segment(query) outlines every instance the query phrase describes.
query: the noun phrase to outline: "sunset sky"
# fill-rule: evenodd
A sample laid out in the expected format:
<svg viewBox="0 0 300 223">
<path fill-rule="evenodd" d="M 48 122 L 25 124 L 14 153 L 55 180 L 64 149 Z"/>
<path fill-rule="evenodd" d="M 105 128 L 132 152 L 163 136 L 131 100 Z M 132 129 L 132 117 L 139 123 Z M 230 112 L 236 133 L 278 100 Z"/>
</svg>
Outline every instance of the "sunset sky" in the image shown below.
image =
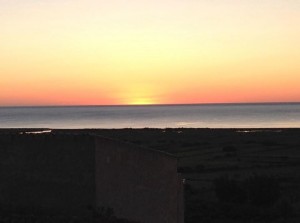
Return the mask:
<svg viewBox="0 0 300 223">
<path fill-rule="evenodd" d="M 300 0 L 294 0 L 25 0 L 0 0 L 0 106 L 31 105 L 95 105 L 128 104 L 219 103 L 246 102 L 300 102 Z"/>
</svg>

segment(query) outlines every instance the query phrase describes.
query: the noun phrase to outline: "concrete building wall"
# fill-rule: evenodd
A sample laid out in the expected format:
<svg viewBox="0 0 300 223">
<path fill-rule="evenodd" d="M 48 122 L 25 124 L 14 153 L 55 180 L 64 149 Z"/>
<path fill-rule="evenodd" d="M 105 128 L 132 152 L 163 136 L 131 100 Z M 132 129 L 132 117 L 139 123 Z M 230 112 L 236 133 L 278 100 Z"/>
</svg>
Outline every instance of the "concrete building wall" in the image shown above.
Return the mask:
<svg viewBox="0 0 300 223">
<path fill-rule="evenodd" d="M 182 182 L 177 173 L 177 160 L 171 156 L 155 151 L 140 148 L 133 145 L 115 142 L 101 138 L 96 138 L 96 202 L 98 206 L 110 207 L 114 209 L 116 216 L 125 218 L 143 223 L 183 223 L 183 197 Z"/>
<path fill-rule="evenodd" d="M 75 214 L 88 212 L 88 206 L 93 206 L 95 194 L 94 161 L 94 150 L 93 141 L 91 137 L 48 135 L 0 135 L 0 206 L 5 209 L 18 211 L 55 213 L 59 212 Z"/>
</svg>

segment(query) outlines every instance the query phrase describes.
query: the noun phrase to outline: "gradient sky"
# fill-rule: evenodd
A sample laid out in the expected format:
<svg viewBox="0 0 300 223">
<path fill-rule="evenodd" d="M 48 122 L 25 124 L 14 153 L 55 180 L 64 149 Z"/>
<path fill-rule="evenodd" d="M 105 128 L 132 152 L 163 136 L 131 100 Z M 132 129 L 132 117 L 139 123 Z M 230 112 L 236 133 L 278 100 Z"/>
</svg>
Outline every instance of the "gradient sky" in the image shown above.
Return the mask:
<svg viewBox="0 0 300 223">
<path fill-rule="evenodd" d="M 0 106 L 21 105 L 71 105 L 172 103 L 276 102 L 300 101 L 300 0 L 294 0 L 108 0 L 0 0 Z"/>
</svg>

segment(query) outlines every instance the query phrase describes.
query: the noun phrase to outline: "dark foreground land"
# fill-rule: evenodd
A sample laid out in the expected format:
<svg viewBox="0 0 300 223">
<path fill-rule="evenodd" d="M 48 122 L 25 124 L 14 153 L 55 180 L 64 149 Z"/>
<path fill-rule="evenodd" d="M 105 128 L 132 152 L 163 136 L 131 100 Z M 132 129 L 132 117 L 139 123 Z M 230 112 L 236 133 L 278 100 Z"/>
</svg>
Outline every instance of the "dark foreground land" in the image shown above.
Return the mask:
<svg viewBox="0 0 300 223">
<path fill-rule="evenodd" d="M 300 222 L 300 129 L 116 129 L 112 130 L 96 129 L 87 130 L 52 130 L 52 133 L 58 134 L 62 133 L 67 134 L 91 133 L 113 138 L 170 153 L 178 157 L 179 165 L 178 170 L 185 180 L 185 223 L 212 222 L 224 223 L 247 222 Z M 37 131 L 38 130 L 10 129 L 0 129 L 0 133 Z"/>
</svg>

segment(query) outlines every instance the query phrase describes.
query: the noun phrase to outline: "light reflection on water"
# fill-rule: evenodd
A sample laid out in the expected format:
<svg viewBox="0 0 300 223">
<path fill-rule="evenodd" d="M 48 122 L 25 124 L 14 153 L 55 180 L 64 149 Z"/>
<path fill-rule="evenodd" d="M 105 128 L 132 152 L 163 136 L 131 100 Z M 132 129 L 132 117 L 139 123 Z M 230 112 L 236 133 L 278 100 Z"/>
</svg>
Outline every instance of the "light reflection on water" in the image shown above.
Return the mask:
<svg viewBox="0 0 300 223">
<path fill-rule="evenodd" d="M 147 127 L 152 128 L 178 128 L 182 127 L 187 128 L 300 128 L 300 104 L 232 104 L 210 105 L 180 105 L 168 106 L 164 105 L 156 106 L 91 106 L 57 107 L 4 107 L 0 108 L 0 128 L 83 128 L 143 128 Z"/>
<path fill-rule="evenodd" d="M 52 130 L 44 130 L 40 131 L 31 131 L 21 132 L 18 134 L 35 134 L 33 135 L 38 134 L 48 134 L 52 132 Z"/>
</svg>

